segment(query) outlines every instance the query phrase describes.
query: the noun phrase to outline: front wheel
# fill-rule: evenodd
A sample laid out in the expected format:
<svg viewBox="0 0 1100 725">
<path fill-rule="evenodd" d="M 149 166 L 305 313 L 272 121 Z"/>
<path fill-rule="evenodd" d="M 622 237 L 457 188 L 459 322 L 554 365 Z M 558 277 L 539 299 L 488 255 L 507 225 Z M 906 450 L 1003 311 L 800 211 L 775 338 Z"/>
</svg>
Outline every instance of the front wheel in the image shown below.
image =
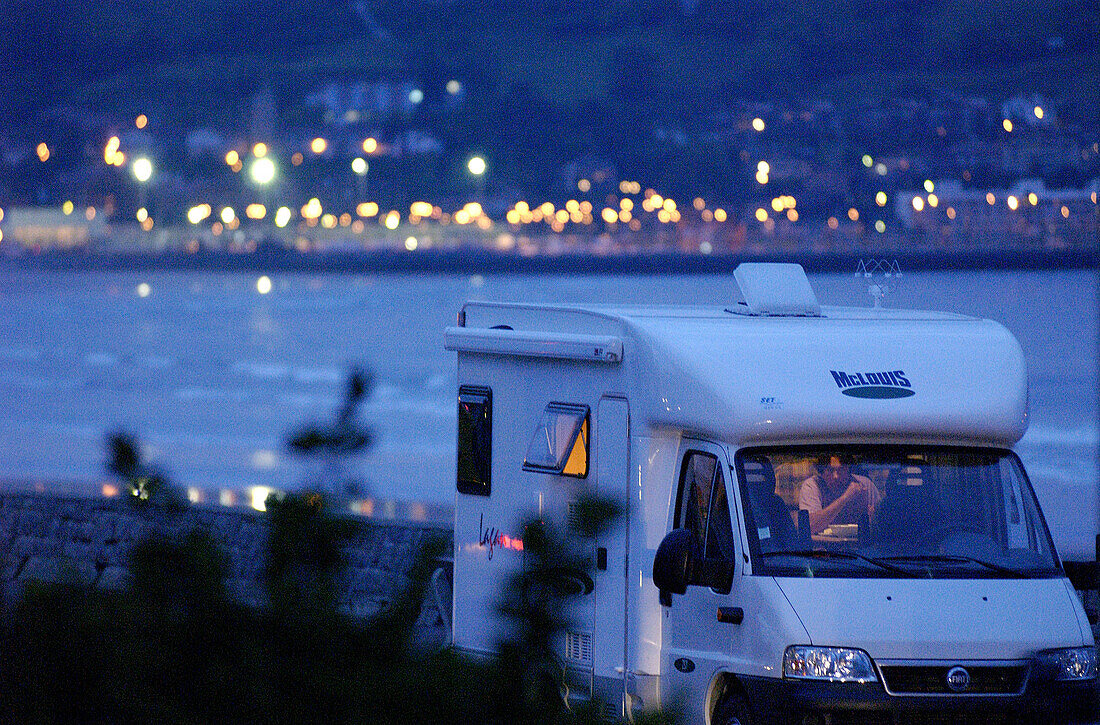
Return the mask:
<svg viewBox="0 0 1100 725">
<path fill-rule="evenodd" d="M 747 702 L 744 697 L 738 694 L 730 694 L 716 710 L 712 721 L 713 725 L 752 725 L 753 720 Z"/>
</svg>

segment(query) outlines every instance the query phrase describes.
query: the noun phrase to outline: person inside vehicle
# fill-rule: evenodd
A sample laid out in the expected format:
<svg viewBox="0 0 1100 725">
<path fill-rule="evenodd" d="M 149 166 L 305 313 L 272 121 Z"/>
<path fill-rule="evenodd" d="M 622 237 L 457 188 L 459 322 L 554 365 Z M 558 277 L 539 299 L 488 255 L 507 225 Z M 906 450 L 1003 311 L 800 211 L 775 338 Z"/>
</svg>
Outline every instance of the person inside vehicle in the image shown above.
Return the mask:
<svg viewBox="0 0 1100 725">
<path fill-rule="evenodd" d="M 845 456 L 831 454 L 818 457 L 815 464 L 815 474 L 801 483 L 799 508 L 807 511 L 812 534 L 819 535 L 827 528 L 835 524 L 857 524 L 869 522 L 883 497 L 869 478 L 851 472 L 851 461 Z"/>
</svg>

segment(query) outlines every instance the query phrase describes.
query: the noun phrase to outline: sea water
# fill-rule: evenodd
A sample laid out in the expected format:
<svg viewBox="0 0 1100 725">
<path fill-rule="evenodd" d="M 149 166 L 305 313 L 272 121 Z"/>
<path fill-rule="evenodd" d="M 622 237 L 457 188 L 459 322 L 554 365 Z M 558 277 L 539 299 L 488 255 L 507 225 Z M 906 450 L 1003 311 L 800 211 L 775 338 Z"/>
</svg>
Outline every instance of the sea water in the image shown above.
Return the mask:
<svg viewBox="0 0 1100 725">
<path fill-rule="evenodd" d="M 350 370 L 370 370 L 375 384 L 360 410 L 360 421 L 374 433 L 368 451 L 343 462 L 343 472 L 377 497 L 446 503 L 454 499 L 455 355 L 443 349 L 443 332 L 466 300 L 541 301 L 729 305 L 739 298 L 732 275 L 606 276 L 544 275 L 270 275 L 270 290 L 257 274 L 193 273 L 68 273 L 7 270 L 0 274 L 0 477 L 12 487 L 30 482 L 60 488 L 97 487 L 107 479 L 105 441 L 112 432 L 127 432 L 140 442 L 143 456 L 178 484 L 201 492 L 244 491 L 256 485 L 287 491 L 309 484 L 325 468 L 291 454 L 285 441 L 305 424 L 331 422 L 343 399 Z M 1097 469 L 1097 283 L 1094 271 L 954 271 L 905 273 L 884 298 L 887 306 L 951 311 L 993 319 L 1007 326 L 1022 343 L 1028 367 L 1031 422 L 1019 450 L 1046 507 L 1072 508 L 1082 496 L 1092 498 L 1081 521 L 1051 521 L 1057 539 L 1096 527 Z M 810 276 L 819 300 L 825 305 L 871 305 L 866 280 L 846 273 Z"/>
</svg>

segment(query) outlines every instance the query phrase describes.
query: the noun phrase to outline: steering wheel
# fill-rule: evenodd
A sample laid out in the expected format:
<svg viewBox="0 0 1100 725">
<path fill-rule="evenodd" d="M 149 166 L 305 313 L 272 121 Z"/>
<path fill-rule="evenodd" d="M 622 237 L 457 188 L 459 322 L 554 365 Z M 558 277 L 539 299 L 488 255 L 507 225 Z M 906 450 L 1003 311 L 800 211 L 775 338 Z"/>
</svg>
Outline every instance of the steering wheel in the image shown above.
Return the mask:
<svg viewBox="0 0 1100 725">
<path fill-rule="evenodd" d="M 999 552 L 1001 547 L 996 540 L 987 534 L 960 523 L 950 523 L 932 527 L 922 538 L 922 543 L 932 546 L 936 546 L 943 552 L 949 554 L 953 553 L 963 555 L 979 555 Z"/>
</svg>

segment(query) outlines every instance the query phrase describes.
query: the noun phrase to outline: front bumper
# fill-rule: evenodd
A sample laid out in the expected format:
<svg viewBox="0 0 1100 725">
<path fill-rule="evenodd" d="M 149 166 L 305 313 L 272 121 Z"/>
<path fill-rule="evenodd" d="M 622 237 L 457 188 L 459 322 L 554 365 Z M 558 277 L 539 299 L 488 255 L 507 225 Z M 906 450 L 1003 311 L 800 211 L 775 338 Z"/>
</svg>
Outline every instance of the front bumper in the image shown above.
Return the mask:
<svg viewBox="0 0 1100 725">
<path fill-rule="evenodd" d="M 741 682 L 757 723 L 799 723 L 807 725 L 900 725 L 911 723 L 965 723 L 1084 722 L 1097 721 L 1098 703 L 1097 680 L 1078 682 L 1029 681 L 1022 693 L 1014 695 L 896 695 L 888 693 L 880 682 L 860 684 L 754 677 L 742 677 Z"/>
</svg>

